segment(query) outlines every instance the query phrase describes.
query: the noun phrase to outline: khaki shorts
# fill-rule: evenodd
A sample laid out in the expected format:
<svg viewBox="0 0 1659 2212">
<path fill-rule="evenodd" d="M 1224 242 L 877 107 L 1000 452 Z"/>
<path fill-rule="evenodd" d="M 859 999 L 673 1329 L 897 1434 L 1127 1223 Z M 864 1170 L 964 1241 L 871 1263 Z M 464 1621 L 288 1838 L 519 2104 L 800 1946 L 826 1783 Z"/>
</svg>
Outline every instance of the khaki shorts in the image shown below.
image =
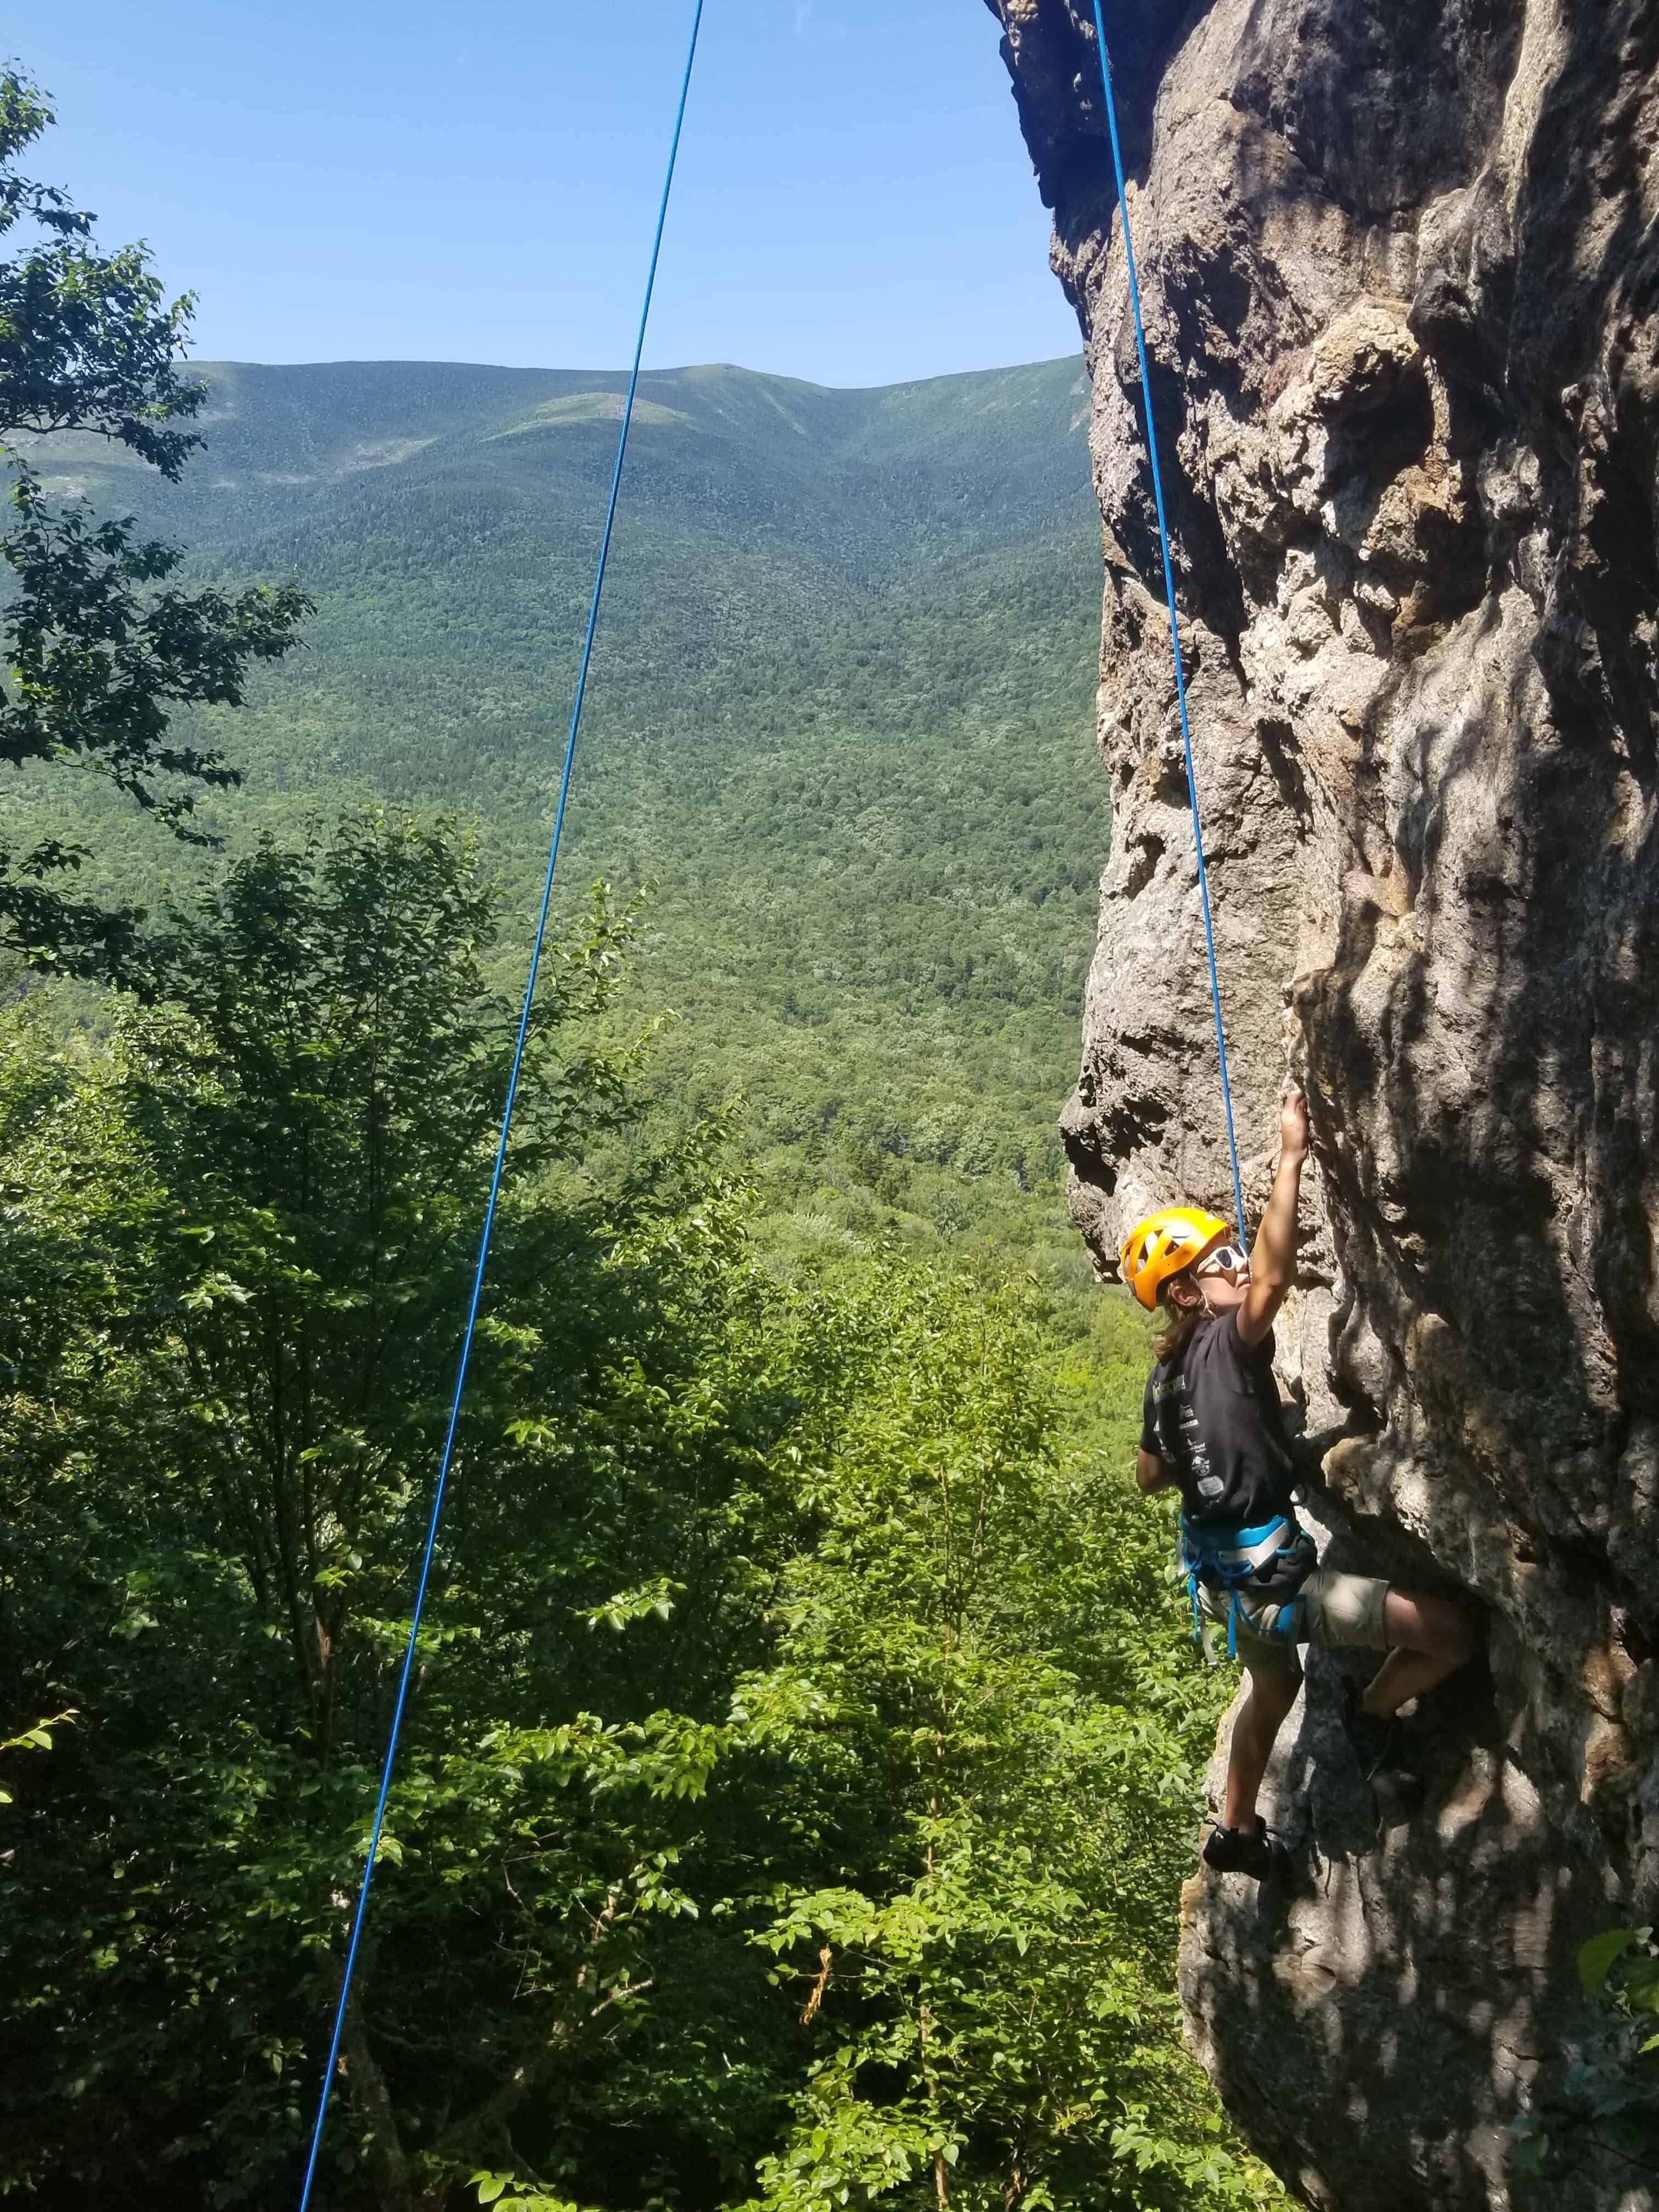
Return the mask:
<svg viewBox="0 0 1659 2212">
<path fill-rule="evenodd" d="M 1240 1601 L 1235 1639 L 1240 1661 L 1249 1668 L 1300 1672 L 1297 1645 L 1303 1640 L 1327 1648 L 1389 1649 L 1384 1609 L 1390 1585 L 1383 1580 L 1317 1566 L 1311 1571 L 1288 1602 L 1300 1606 L 1304 1615 L 1288 1637 L 1271 1632 L 1283 1607 L 1278 1603 L 1256 1604 L 1247 1613 L 1245 1599 Z M 1202 1611 L 1225 1630 L 1231 1608 L 1230 1594 L 1200 1583 L 1199 1594 Z"/>
</svg>

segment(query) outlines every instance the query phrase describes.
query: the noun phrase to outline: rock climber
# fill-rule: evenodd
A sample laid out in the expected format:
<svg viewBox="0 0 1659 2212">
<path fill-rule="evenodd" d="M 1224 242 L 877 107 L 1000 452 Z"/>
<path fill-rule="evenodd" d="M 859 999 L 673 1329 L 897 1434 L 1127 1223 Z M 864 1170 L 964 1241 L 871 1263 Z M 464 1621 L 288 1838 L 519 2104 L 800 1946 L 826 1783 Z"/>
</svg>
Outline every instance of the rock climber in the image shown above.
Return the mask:
<svg viewBox="0 0 1659 2212">
<path fill-rule="evenodd" d="M 1223 1219 L 1198 1207 L 1167 1206 L 1139 1221 L 1121 1247 L 1122 1277 L 1142 1305 L 1165 1316 L 1147 1389 L 1135 1479 L 1143 1494 L 1177 1486 L 1181 1494 L 1181 1552 L 1198 1629 L 1200 1611 L 1226 1627 L 1229 1654 L 1243 1659 L 1250 1682 L 1232 1729 L 1222 1818 L 1207 1836 L 1201 1856 L 1212 1869 L 1268 1881 L 1285 1869 L 1290 1854 L 1257 1813 L 1257 1796 L 1275 1738 L 1301 1686 L 1300 1643 L 1386 1650 L 1388 1656 L 1369 1685 L 1347 1684 L 1344 1725 L 1368 1779 L 1395 1754 L 1399 1709 L 1463 1666 L 1476 1647 L 1474 1628 L 1446 1599 L 1396 1590 L 1383 1580 L 1319 1566 L 1312 1539 L 1297 1523 L 1291 1498 L 1296 1474 L 1273 1371 L 1273 1324 L 1295 1279 L 1300 1180 L 1310 1143 L 1307 1102 L 1293 1086 L 1282 1106 L 1280 1155 L 1269 1200 L 1249 1255 Z"/>
</svg>

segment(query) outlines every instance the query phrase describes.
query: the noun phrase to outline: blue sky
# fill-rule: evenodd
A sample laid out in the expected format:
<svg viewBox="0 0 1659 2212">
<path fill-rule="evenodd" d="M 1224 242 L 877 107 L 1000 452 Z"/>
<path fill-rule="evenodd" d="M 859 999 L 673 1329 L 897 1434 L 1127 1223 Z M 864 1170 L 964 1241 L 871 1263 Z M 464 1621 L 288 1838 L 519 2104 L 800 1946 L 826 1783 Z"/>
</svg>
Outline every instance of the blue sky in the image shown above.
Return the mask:
<svg viewBox="0 0 1659 2212">
<path fill-rule="evenodd" d="M 273 361 L 403 357 L 580 367 L 619 364 L 629 352 L 691 0 L 78 0 L 15 32 L 17 58 L 54 94 L 60 118 L 33 166 L 98 212 L 106 244 L 144 236 L 169 284 L 198 292 L 198 356 Z M 708 0 L 647 358 L 658 366 L 718 359 L 845 386 L 1050 357 L 1077 349 L 1077 327 L 1046 264 L 1048 231 L 983 0 Z"/>
</svg>

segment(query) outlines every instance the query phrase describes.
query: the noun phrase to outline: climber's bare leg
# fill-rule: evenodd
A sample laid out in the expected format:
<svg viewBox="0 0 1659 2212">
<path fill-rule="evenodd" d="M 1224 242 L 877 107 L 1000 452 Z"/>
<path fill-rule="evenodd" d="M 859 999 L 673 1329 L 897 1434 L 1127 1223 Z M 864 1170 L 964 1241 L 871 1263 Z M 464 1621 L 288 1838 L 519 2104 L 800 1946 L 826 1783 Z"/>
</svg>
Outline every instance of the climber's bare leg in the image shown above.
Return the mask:
<svg viewBox="0 0 1659 2212">
<path fill-rule="evenodd" d="M 1391 1648 L 1379 1671 L 1361 1696 L 1362 1711 L 1376 1718 L 1386 1717 L 1457 1670 L 1473 1656 L 1478 1644 L 1475 1632 L 1466 1616 L 1449 1601 L 1431 1595 L 1410 1595 L 1390 1589 L 1386 1602 L 1384 1619 Z"/>
<path fill-rule="evenodd" d="M 1231 1741 L 1222 1824 L 1231 1829 L 1254 1830 L 1257 1796 L 1276 1736 L 1292 1707 L 1301 1686 L 1301 1675 L 1291 1668 L 1250 1669 L 1247 1698 L 1235 1718 Z"/>
</svg>

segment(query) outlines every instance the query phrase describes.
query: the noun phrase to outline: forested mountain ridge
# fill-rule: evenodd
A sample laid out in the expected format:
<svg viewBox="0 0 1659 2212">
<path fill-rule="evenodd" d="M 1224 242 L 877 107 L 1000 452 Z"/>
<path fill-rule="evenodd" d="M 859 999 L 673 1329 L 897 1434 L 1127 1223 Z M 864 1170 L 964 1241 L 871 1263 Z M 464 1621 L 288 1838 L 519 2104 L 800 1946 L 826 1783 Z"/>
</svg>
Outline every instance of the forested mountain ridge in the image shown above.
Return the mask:
<svg viewBox="0 0 1659 2212">
<path fill-rule="evenodd" d="M 1098 553 L 1076 360 L 843 392 L 716 365 L 642 379 L 570 823 L 565 881 L 657 884 L 646 991 L 685 1015 L 686 1073 L 705 1098 L 741 1086 L 759 1139 L 838 1159 L 837 1176 L 957 1227 L 1017 1188 L 1050 1184 L 1108 821 L 1088 743 Z M 626 378 L 617 374 L 411 362 L 298 366 L 207 365 L 203 447 L 173 487 L 90 438 L 59 438 L 37 456 L 52 490 L 121 507 L 186 542 L 198 574 L 301 577 L 319 604 L 303 659 L 263 683 L 252 707 L 213 733 L 248 775 L 242 793 L 202 812 L 235 842 L 309 809 L 378 797 L 476 817 L 517 898 L 527 902 L 544 843 Z M 94 840 L 118 887 L 151 894 L 179 855 L 143 828 L 115 838 Z"/>
<path fill-rule="evenodd" d="M 257 495 L 276 514 L 301 491 L 426 458 L 428 468 L 453 469 L 457 456 L 526 437 L 558 440 L 526 466 L 523 448 L 493 456 L 501 473 L 552 481 L 614 453 L 614 438 L 581 435 L 618 419 L 628 382 L 624 371 L 519 368 L 448 362 L 348 362 L 293 365 L 193 364 L 210 396 L 195 422 L 204 441 L 179 484 L 160 484 L 122 450 L 76 433 L 50 441 L 59 489 L 78 478 L 106 493 L 119 480 L 143 488 L 145 511 L 159 520 L 189 520 L 193 550 L 245 544 Z M 1073 519 L 1091 519 L 1082 425 L 1086 389 L 1076 356 L 1054 362 L 861 390 L 838 390 L 718 363 L 643 374 L 635 411 L 632 492 L 645 496 L 669 449 L 652 443 L 653 430 L 725 443 L 754 473 L 823 490 L 838 472 L 890 471 L 883 513 L 894 528 L 951 510 L 977 514 L 989 541 L 1000 543 L 1068 509 Z M 854 548 L 843 519 L 818 505 L 823 550 L 842 566 Z"/>
</svg>

